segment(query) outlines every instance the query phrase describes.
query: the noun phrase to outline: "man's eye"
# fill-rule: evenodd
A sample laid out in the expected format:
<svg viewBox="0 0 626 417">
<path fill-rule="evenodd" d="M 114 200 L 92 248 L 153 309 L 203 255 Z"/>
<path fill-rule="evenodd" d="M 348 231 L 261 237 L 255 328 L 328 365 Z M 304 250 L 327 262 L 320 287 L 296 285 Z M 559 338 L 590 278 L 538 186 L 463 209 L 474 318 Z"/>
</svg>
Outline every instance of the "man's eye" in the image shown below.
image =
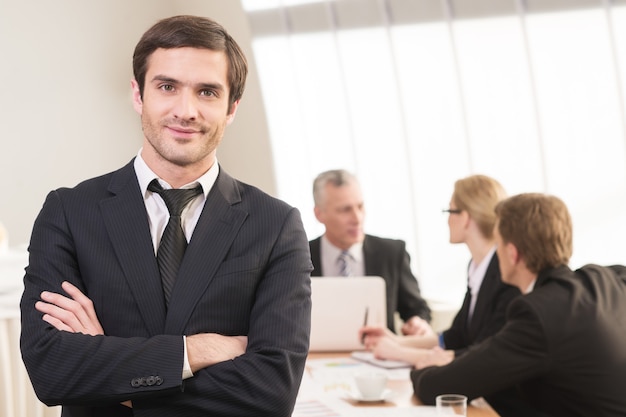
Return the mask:
<svg viewBox="0 0 626 417">
<path fill-rule="evenodd" d="M 164 84 L 165 85 L 161 85 L 160 88 L 161 89 L 165 91 L 173 91 L 174 87 L 172 85 Z"/>
<path fill-rule="evenodd" d="M 203 89 L 205 90 L 201 90 L 200 93 L 201 96 L 205 96 L 209 97 L 211 96 L 215 96 L 215 95 L 214 91 L 207 89 Z"/>
</svg>

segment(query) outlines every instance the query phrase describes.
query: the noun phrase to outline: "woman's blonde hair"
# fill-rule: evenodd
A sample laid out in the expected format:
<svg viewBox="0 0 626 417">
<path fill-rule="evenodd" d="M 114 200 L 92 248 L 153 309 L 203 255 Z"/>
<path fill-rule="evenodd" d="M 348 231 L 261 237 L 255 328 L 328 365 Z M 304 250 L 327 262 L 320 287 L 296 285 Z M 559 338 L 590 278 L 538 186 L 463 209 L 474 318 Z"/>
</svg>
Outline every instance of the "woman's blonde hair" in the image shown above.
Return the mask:
<svg viewBox="0 0 626 417">
<path fill-rule="evenodd" d="M 496 180 L 490 177 L 483 175 L 472 175 L 455 182 L 452 200 L 457 209 L 467 211 L 470 216 L 476 223 L 483 236 L 487 238 L 492 238 L 496 221 L 495 206 L 506 197 L 506 193 L 502 185 Z"/>
</svg>

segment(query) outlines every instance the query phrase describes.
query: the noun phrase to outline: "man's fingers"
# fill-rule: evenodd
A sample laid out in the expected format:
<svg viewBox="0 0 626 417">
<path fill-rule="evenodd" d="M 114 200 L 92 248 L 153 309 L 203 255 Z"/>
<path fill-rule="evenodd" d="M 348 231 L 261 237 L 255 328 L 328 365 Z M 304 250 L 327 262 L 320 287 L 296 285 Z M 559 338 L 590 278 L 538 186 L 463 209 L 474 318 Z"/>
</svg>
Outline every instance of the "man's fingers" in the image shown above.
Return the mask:
<svg viewBox="0 0 626 417">
<path fill-rule="evenodd" d="M 78 332 L 82 331 L 83 327 L 76 315 L 70 311 L 54 304 L 39 301 L 35 304 L 35 308 L 39 311 L 43 313 L 46 318 L 43 319 L 60 330 Z M 60 327 L 59 322 L 64 325 Z"/>
<path fill-rule="evenodd" d="M 64 323 L 58 319 L 49 315 L 50 314 L 44 314 L 42 318 L 45 321 L 57 329 L 62 331 L 73 332 L 73 330 L 68 326 Z"/>
<path fill-rule="evenodd" d="M 86 334 L 95 335 L 104 333 L 97 317 L 91 300 L 84 295 L 79 289 L 68 282 L 64 282 L 61 287 L 73 298 L 69 298 L 63 295 L 47 291 L 41 293 L 42 302 L 38 302 L 36 305 L 37 310 L 50 315 L 69 327 L 69 331 L 78 332 Z"/>
<path fill-rule="evenodd" d="M 79 304 L 83 305 L 87 304 L 87 305 L 91 304 L 91 300 L 87 297 L 75 286 L 67 281 L 63 281 L 62 286 L 63 290 L 73 299 L 79 303 Z"/>
<path fill-rule="evenodd" d="M 81 305 L 85 313 L 88 317 L 91 323 L 99 322 L 93 305 L 93 301 L 84 294 L 75 286 L 67 281 L 62 282 L 62 288 L 77 302 Z"/>
</svg>

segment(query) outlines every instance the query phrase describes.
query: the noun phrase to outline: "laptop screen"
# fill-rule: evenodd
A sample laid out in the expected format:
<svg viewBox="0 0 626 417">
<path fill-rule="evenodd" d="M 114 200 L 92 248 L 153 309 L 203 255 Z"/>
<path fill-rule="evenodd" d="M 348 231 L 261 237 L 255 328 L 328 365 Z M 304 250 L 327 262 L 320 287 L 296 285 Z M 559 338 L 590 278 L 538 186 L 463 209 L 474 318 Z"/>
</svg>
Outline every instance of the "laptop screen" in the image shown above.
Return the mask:
<svg viewBox="0 0 626 417">
<path fill-rule="evenodd" d="M 331 351 L 336 352 L 360 350 L 364 349 L 358 337 L 358 331 L 364 324 L 367 309 L 367 325 L 378 325 L 386 327 L 386 295 L 385 282 L 381 277 L 373 276 L 361 276 L 359 277 L 311 277 L 312 301 L 310 352 Z"/>
</svg>

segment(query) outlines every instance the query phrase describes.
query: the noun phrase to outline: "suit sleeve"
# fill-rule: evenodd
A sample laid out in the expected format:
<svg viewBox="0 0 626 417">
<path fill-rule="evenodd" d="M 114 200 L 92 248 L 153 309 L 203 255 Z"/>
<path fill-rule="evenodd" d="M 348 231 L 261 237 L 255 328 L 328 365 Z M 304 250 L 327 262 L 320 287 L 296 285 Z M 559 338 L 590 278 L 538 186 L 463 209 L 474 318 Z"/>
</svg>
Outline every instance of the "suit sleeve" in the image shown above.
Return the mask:
<svg viewBox="0 0 626 417">
<path fill-rule="evenodd" d="M 405 243 L 401 242 L 402 244 L 398 254 L 401 256 L 400 264 L 400 276 L 398 294 L 398 305 L 397 310 L 403 320 L 407 320 L 414 316 L 418 316 L 430 323 L 431 317 L 431 311 L 427 303 L 421 295 L 418 282 L 411 270 L 410 261 L 410 257 L 405 247 Z"/>
<path fill-rule="evenodd" d="M 42 315 L 34 307 L 43 290 L 62 293 L 61 282 L 66 280 L 85 290 L 72 233 L 68 225 L 58 192 L 52 192 L 48 196 L 44 205 L 34 224 L 29 250 L 29 261 L 24 280 L 24 291 L 21 301 L 21 349 L 24 362 L 36 393 L 40 400 L 49 405 L 63 404 L 68 405 L 104 405 L 151 395 L 180 391 L 182 382 L 183 346 L 182 336 L 162 335 L 150 338 L 146 337 L 125 338 L 110 336 L 94 336 L 57 330 L 42 320 Z M 140 374 L 152 383 L 144 385 L 136 379 Z"/>
<path fill-rule="evenodd" d="M 497 334 L 483 343 L 470 348 L 466 353 L 446 366 L 426 368 L 412 371 L 411 376 L 415 394 L 424 404 L 434 404 L 437 395 L 452 392 L 466 395 L 469 400 L 501 391 L 544 372 L 548 366 L 548 344 L 545 330 L 535 311 L 520 298 L 511 303 L 507 325 Z"/>
</svg>

